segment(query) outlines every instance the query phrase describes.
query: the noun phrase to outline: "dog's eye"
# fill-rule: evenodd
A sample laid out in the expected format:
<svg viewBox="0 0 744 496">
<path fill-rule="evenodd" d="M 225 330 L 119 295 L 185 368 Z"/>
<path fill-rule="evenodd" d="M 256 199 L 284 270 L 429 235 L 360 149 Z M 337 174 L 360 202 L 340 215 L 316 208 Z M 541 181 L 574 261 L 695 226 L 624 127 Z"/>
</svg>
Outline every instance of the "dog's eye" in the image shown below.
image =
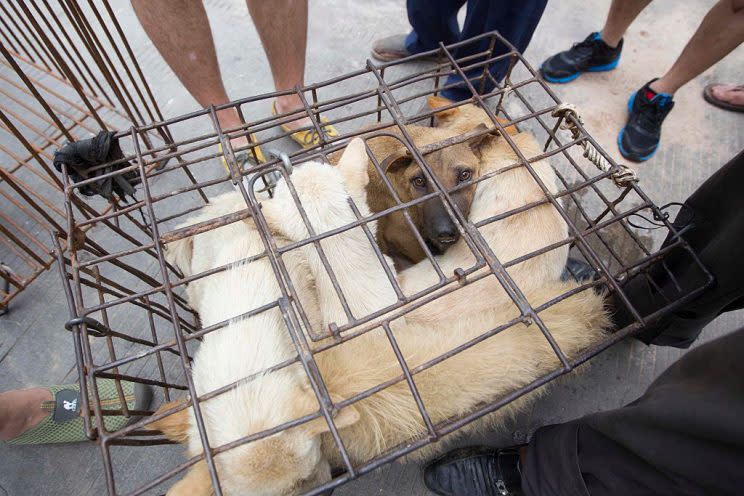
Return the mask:
<svg viewBox="0 0 744 496">
<path fill-rule="evenodd" d="M 411 179 L 411 181 L 414 186 L 418 188 L 423 188 L 426 184 L 426 179 L 422 176 L 417 176 Z"/>
<path fill-rule="evenodd" d="M 459 173 L 459 174 L 458 178 L 459 182 L 464 182 L 470 180 L 472 177 L 472 171 L 468 170 L 464 170 Z"/>
</svg>

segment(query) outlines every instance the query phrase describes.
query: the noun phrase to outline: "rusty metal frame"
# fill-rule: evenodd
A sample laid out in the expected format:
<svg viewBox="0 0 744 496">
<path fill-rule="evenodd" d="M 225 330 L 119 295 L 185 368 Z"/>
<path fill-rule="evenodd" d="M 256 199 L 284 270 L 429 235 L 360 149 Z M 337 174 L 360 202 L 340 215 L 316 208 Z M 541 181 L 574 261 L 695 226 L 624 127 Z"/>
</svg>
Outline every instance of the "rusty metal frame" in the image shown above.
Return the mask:
<svg viewBox="0 0 744 496">
<path fill-rule="evenodd" d="M 150 238 L 121 247 L 82 247 L 66 255 L 58 238 L 54 238 L 71 319 L 67 327 L 73 333 L 80 381 L 84 391 L 99 378 L 129 380 L 156 386 L 168 400 L 176 390 L 188 394 L 188 403 L 138 420 L 112 433 L 104 429 L 104 415 L 135 413 L 102 408 L 95 386 L 82 398 L 88 437 L 99 442 L 109 494 L 144 494 L 202 460 L 206 461 L 216 495 L 223 494 L 213 459 L 219 453 L 318 418 L 326 419 L 345 472 L 305 494 L 318 495 L 431 443 L 579 366 L 606 348 L 661 318 L 700 294 L 713 279 L 679 233 L 635 182 L 617 188 L 610 178 L 620 168 L 574 117 L 567 117 L 579 130 L 578 138 L 558 129 L 551 113 L 561 102 L 516 49 L 495 31 L 426 53 L 379 66 L 369 61 L 364 69 L 313 85 L 248 98 L 117 132 L 131 164 L 101 177 L 135 171 L 141 178 L 142 199 L 120 210 L 85 218 L 73 211 L 77 189 L 93 180 L 72 183 L 65 174 L 65 187 L 68 233 L 92 224 L 107 223 L 140 208 L 147 214 Z M 164 244 L 236 222 L 252 216 L 265 249 L 247 261 L 267 259 L 281 291 L 281 297 L 242 316 L 280 309 L 297 355 L 268 369 L 273 371 L 295 364 L 302 365 L 319 403 L 319 411 L 221 446 L 211 446 L 208 439 L 199 404 L 253 378 L 249 377 L 198 397 L 191 376 L 189 349 L 205 335 L 228 325 L 228 321 L 202 328 L 181 295 L 185 284 L 228 269 L 228 265 L 186 277 L 167 264 L 164 255 Z M 368 146 L 368 154 L 397 205 L 364 218 L 355 210 L 358 221 L 328 232 L 314 234 L 296 194 L 290 173 L 279 158 L 241 169 L 235 154 L 253 152 L 256 146 L 270 144 L 288 133 L 252 141 L 249 135 L 274 128 L 305 115 L 322 140 L 318 146 L 287 155 L 294 167 L 313 159 L 322 159 L 345 146 L 350 138 L 362 135 L 365 140 L 384 135 L 401 140 L 435 188 L 433 193 L 403 204 Z M 369 315 L 353 315 L 320 243 L 324 239 L 357 226 L 363 228 L 381 263 L 386 266 L 369 223 L 395 211 L 402 211 L 413 233 L 418 234 L 407 210 L 418 203 L 438 198 L 456 223 L 474 258 L 473 264 L 446 275 L 419 234 L 417 238 L 439 281 L 413 295 L 404 295 L 390 270 L 387 276 L 399 299 L 395 304 Z M 433 423 L 416 387 L 416 375 L 518 323 L 534 325 L 551 346 L 560 364 L 555 370 L 459 418 Z M 485 277 L 496 277 L 519 312 L 519 316 L 417 367 L 408 367 L 389 323 L 434 300 Z M 360 464 L 353 464 L 334 423 L 334 412 L 402 381 L 407 383 L 427 432 Z M 331 400 L 314 357 L 319 353 L 376 329 L 382 329 L 401 368 L 398 377 L 339 402 Z M 204 452 L 128 492 L 121 492 L 111 450 L 117 446 L 150 446 L 169 442 L 146 428 L 149 423 L 186 408 L 192 408 Z M 611 292 L 633 317 L 633 321 L 591 349 L 571 358 L 564 354 L 540 316 L 545 309 L 579 292 L 603 288 Z M 485 110 L 491 121 L 490 129 L 456 137 L 417 149 L 405 125 L 433 120 L 433 110 L 405 113 L 404 108 L 422 104 L 426 96 L 441 93 L 443 77 L 483 68 L 481 76 L 463 82 L 472 94 L 471 99 L 451 106 L 473 103 Z M 533 308 L 506 269 L 528 259 L 568 244 L 596 270 L 598 277 Z M 500 133 L 518 158 L 513 165 L 447 190 L 426 161 L 427 153 L 493 130 Z M 477 229 L 543 204 L 550 204 L 560 213 L 569 230 L 568 238 L 513 260 L 499 260 Z M 456 190 L 514 168 L 525 168 L 543 192 L 544 199 L 474 224 L 468 221 L 451 197 Z M 283 260 L 285 253 L 311 244 L 315 248 L 344 308 L 348 324 L 312 329 Z M 671 270 L 661 263 L 676 288 L 664 307 L 642 316 L 623 292 L 623 285 L 632 276 L 642 276 L 659 288 L 647 269 L 671 250 L 682 250 L 702 274 L 695 287 L 681 287 Z M 262 215 L 256 182 L 274 174 L 284 178 L 311 235 L 299 242 L 278 248 Z M 233 107 L 243 116 L 245 107 L 291 93 L 299 95 L 305 109 L 246 122 L 238 128 L 222 130 L 215 113 Z M 172 226 L 203 205 L 203 198 L 220 189 L 237 188 L 245 203 L 245 210 L 181 229 Z M 652 250 L 627 223 L 627 219 L 640 211 L 657 213 L 670 240 L 662 249 Z M 214 130 L 160 146 L 149 145 L 143 137 L 152 130 L 207 119 Z M 177 173 L 186 167 L 215 169 L 215 160 L 224 157 L 230 169 L 226 174 L 177 187 L 159 188 L 156 179 Z M 527 158 L 504 128 L 512 125 L 527 127 L 548 137 L 544 153 Z M 554 195 L 542 181 L 531 164 L 549 158 L 565 168 L 556 170 L 562 189 Z M 582 141 L 590 143 L 613 167 L 602 173 L 574 156 Z M 110 317 L 116 311 L 144 313 L 149 326 L 145 336 Z M 635 258 L 628 262 L 605 234 L 610 226 L 618 229 L 636 248 Z M 510 70 L 503 84 L 490 78 L 489 64 L 509 58 Z M 436 54 L 442 62 L 410 74 L 399 66 Z M 363 77 L 370 87 L 352 94 L 338 94 L 341 81 Z M 123 372 L 124 368 L 152 359 L 158 363 L 152 376 Z M 339 128 L 354 127 L 353 131 L 331 138 L 322 132 L 321 114 Z M 458 48 L 488 39 L 489 50 L 458 58 Z M 93 343 L 101 338 L 107 340 L 108 358 L 93 359 Z M 512 117 L 506 110 L 507 95 L 514 95 L 525 112 Z M 594 215 L 579 195 L 589 192 L 602 209 Z M 165 371 L 164 358 L 170 358 L 179 378 L 171 379 Z M 490 54 L 497 43 L 507 47 L 507 54 L 495 57 Z M 159 170 L 151 166 L 162 158 L 178 159 Z M 241 136 L 249 137 L 249 144 L 235 148 L 231 139 Z M 114 353 L 115 343 L 131 347 L 124 355 Z M 578 218 L 574 219 L 563 202 L 573 202 Z M 347 112 L 356 105 L 367 105 L 363 112 Z M 322 91 L 334 96 L 325 100 L 318 97 Z M 152 273 L 141 270 L 148 263 Z"/>
<path fill-rule="evenodd" d="M 1 274 L 9 289 L 0 288 L 0 308 L 7 308 L 9 301 L 54 263 L 53 248 L 48 237 L 48 230 L 66 233 L 62 179 L 52 166 L 53 152 L 67 141 L 84 138 L 103 129 L 112 129 L 164 119 L 130 45 L 110 5 L 108 0 L 89 0 L 86 5 L 68 0 L 14 0 L 0 5 L 0 101 L 0 174 L 0 201 L 14 206 L 14 215 L 1 213 L 2 250 L 10 271 Z M 76 198 L 73 205 L 79 215 L 89 218 L 120 209 L 120 202 L 86 202 Z M 173 143 L 167 127 L 160 127 L 142 137 L 148 143 Z M 92 224 L 81 228 L 78 234 L 81 240 Z M 127 213 L 127 221 L 137 225 L 137 218 Z"/>
</svg>

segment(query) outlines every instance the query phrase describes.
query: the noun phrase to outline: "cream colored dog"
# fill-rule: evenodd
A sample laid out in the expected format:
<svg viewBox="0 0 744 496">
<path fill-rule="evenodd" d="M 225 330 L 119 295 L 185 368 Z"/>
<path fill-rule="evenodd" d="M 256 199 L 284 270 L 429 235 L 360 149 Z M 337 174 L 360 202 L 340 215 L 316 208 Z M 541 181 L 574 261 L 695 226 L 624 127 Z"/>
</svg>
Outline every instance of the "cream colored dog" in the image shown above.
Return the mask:
<svg viewBox="0 0 744 496">
<path fill-rule="evenodd" d="M 207 334 L 194 357 L 193 378 L 197 394 L 201 396 L 256 374 L 258 376 L 208 400 L 199 402 L 210 445 L 216 447 L 317 411 L 319 407 L 299 364 L 270 373 L 261 372 L 294 356 L 296 352 L 279 308 L 273 308 L 242 318 L 245 313 L 278 300 L 282 294 L 267 257 L 244 261 L 264 252 L 264 246 L 252 218 L 174 242 L 167 247 L 167 258 L 187 276 L 226 266 L 225 270 L 191 282 L 186 290 L 190 304 L 199 314 L 204 327 L 229 320 L 227 327 Z M 223 492 L 233 495 L 292 494 L 300 482 L 311 485 L 330 479 L 329 463 L 321 456 L 319 434 L 329 428 L 323 420 L 316 420 L 261 440 L 233 448 L 215 457 Z M 351 222 L 356 219 L 347 202 L 348 195 L 343 186 L 343 177 L 353 165 L 345 153 L 337 168 L 318 163 L 306 163 L 294 173 L 293 182 L 319 232 Z M 296 238 L 306 237 L 306 229 L 285 183 L 280 183 L 274 198 L 262 201 L 261 211 L 274 234 L 275 242 L 282 243 L 282 231 Z M 306 287 L 311 280 L 307 254 L 311 248 L 288 252 L 284 257 L 290 276 L 299 283 L 298 288 L 313 326 L 320 326 L 318 307 L 334 304 L 315 300 L 315 291 Z M 149 428 L 162 430 L 175 439 L 186 442 L 189 458 L 201 454 L 202 447 L 192 410 L 188 408 L 152 424 Z M 211 494 L 211 484 L 205 462 L 199 462 L 191 468 L 187 475 L 169 490 L 168 495 Z M 238 193 L 228 193 L 217 198 L 187 225 L 195 224 L 244 209 L 246 204 Z M 359 314 L 379 310 L 369 306 L 366 299 L 344 284 L 353 311 Z M 339 427 L 357 420 L 354 410 L 348 409 L 335 418 Z M 381 306 L 395 302 L 395 293 L 378 289 Z M 374 271 L 368 264 L 340 268 L 346 270 Z M 357 164 L 366 168 L 366 155 L 362 146 L 353 149 L 364 157 Z M 330 309 L 323 314 L 340 322 L 342 317 Z M 351 235 L 364 234 L 358 229 L 341 237 L 345 240 Z M 161 411 L 173 408 L 178 402 L 161 406 Z M 340 257 L 329 247 L 329 253 L 336 261 Z M 314 210 L 308 207 L 322 203 L 322 207 Z M 385 273 L 378 261 L 376 270 Z M 325 279 L 319 276 L 314 279 L 319 283 Z"/>
<path fill-rule="evenodd" d="M 512 167 L 520 161 L 504 138 L 488 143 L 483 152 L 482 176 L 491 176 L 478 184 L 469 219 L 474 224 L 528 205 L 543 202 L 526 210 L 486 224 L 477 231 L 502 264 L 506 263 L 568 238 L 567 226 L 554 206 L 546 202 L 545 194 L 524 166 Z M 494 302 L 480 295 L 485 294 L 506 296 L 495 277 L 486 277 L 445 296 L 435 304 L 418 309 L 415 314 L 416 318 L 436 322 L 451 316 L 453 309 L 466 308 L 468 312 L 479 312 L 492 306 Z M 557 281 L 564 269 L 568 254 L 568 243 L 507 268 L 507 272 L 522 290 L 539 288 L 549 281 Z M 401 272 L 400 278 L 406 294 L 413 294 L 438 282 L 436 272 L 427 260 Z M 461 239 L 437 260 L 443 272 L 450 275 L 457 267 L 466 268 L 475 264 L 475 259 L 465 240 Z M 532 167 L 551 193 L 556 193 L 558 188 L 556 175 L 550 164 L 544 161 L 532 162 Z M 527 133 L 519 133 L 510 137 L 528 159 L 541 153 L 533 136 Z M 489 268 L 484 268 L 469 277 L 474 279 Z"/>
<path fill-rule="evenodd" d="M 436 423 L 468 413 L 556 369 L 561 365 L 538 328 L 520 323 L 484 340 L 481 335 L 521 316 L 493 276 L 488 276 L 391 323 L 391 331 L 409 368 L 420 366 L 467 342 L 481 340 L 477 344 L 413 376 L 430 418 Z M 334 402 L 354 397 L 389 380 L 399 380 L 391 386 L 340 410 L 334 421 L 355 464 L 365 462 L 393 446 L 426 434 L 425 427 L 385 332 L 376 329 L 315 355 L 317 365 Z M 293 494 L 329 479 L 328 463 L 339 464 L 338 454 L 322 418 L 216 456 L 219 473 L 226 494 L 274 495 Z M 208 428 L 212 447 L 238 437 L 317 410 L 318 402 L 309 394 L 300 374 L 271 375 L 261 377 L 263 398 L 256 395 L 260 387 L 240 386 L 220 411 L 208 409 L 213 428 L 230 434 L 215 443 Z M 321 242 L 356 318 L 393 304 L 397 300 L 382 266 L 360 228 L 351 229 Z M 347 146 L 348 161 L 338 166 L 342 180 L 328 172 L 321 182 L 301 181 L 300 171 L 307 170 L 315 177 L 330 167 L 302 165 L 292 179 L 316 233 L 354 221 L 340 201 L 350 195 L 363 213 L 367 159 L 360 141 Z M 542 311 L 540 316 L 565 354 L 570 358 L 601 339 L 606 322 L 602 296 L 586 290 Z M 484 240 L 501 259 L 518 256 L 565 237 L 565 226 L 552 208 L 544 205 L 520 214 L 521 221 L 506 219 L 480 229 Z M 478 185 L 470 220 L 487 218 L 534 200 L 536 184 L 513 170 Z M 512 271 L 533 307 L 578 286 L 574 283 L 561 283 L 558 277 L 565 262 L 565 251 L 557 250 L 515 266 Z M 314 284 L 319 320 L 324 324 L 346 321 L 338 296 L 313 248 L 299 250 L 307 263 L 298 262 L 293 280 L 302 277 L 305 268 Z M 262 210 L 278 236 L 292 242 L 308 237 L 304 224 L 286 218 L 292 208 L 275 210 L 267 203 Z M 168 494 L 210 494 L 210 481 L 202 461 Z M 198 436 L 192 425 L 183 426 L 186 410 L 152 424 L 172 438 L 196 443 Z M 426 260 L 399 275 L 406 295 L 430 284 Z M 455 246 L 438 259 L 445 272 L 471 263 L 472 254 Z M 487 168 L 494 172 L 512 157 L 501 157 L 495 147 Z M 510 180 L 509 196 L 498 192 L 499 179 Z M 226 358 L 214 356 L 213 367 L 222 367 Z M 526 235 L 532 221 L 546 224 Z M 501 417 L 518 406 L 513 403 L 498 412 Z M 540 165 L 541 174 L 550 180 L 550 167 Z M 203 355 L 195 356 L 194 376 Z M 462 297 L 457 294 L 475 289 L 477 293 Z M 236 396 L 243 387 L 250 398 Z M 524 137 L 525 147 L 534 142 Z M 220 461 L 234 451 L 228 462 Z M 281 200 L 281 185 L 275 198 Z M 193 457 L 200 449 L 188 450 Z M 276 334 L 278 325 L 267 332 Z"/>
</svg>

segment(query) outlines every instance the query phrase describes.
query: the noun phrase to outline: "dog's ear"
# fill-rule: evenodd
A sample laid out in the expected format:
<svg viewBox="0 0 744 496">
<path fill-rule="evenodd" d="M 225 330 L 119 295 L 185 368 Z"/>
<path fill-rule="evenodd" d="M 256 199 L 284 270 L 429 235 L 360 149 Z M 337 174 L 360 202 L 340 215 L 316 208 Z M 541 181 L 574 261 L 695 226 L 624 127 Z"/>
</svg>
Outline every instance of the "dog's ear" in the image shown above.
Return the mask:
<svg viewBox="0 0 744 496">
<path fill-rule="evenodd" d="M 493 131 L 493 132 L 477 136 L 467 141 L 468 145 L 476 156 L 480 159 L 482 158 L 482 150 L 497 139 L 498 135 L 498 131 Z M 484 131 L 488 129 L 488 127 L 482 123 L 472 130 L 474 131 Z"/>
<path fill-rule="evenodd" d="M 387 174 L 396 172 L 408 166 L 413 162 L 413 157 L 407 149 L 401 151 L 395 152 L 386 157 L 381 164 L 383 171 Z"/>
<path fill-rule="evenodd" d="M 448 106 L 455 102 L 440 96 L 429 95 L 427 99 L 428 106 L 433 110 Z M 434 114 L 439 122 L 444 123 L 454 119 L 460 111 L 460 107 L 454 107 L 454 108 L 438 111 Z"/>
<path fill-rule="evenodd" d="M 206 463 L 203 461 L 199 461 L 188 470 L 184 478 L 175 483 L 167 492 L 167 496 L 211 496 L 214 494 L 210 476 Z"/>
<path fill-rule="evenodd" d="M 513 136 L 514 135 L 519 134 L 519 132 L 514 124 L 509 126 L 505 128 L 505 130 L 508 134 Z M 496 117 L 497 120 L 500 124 L 505 125 L 509 122 L 508 120 L 500 117 Z"/>
<path fill-rule="evenodd" d="M 369 182 L 368 167 L 367 168 L 368 160 L 365 144 L 363 140 L 359 138 L 353 138 L 346 147 L 339 161 L 337 166 L 340 170 L 348 190 L 356 190 L 348 192 L 353 193 L 359 189 L 363 190 Z"/>
<path fill-rule="evenodd" d="M 169 439 L 181 443 L 185 442 L 188 438 L 188 433 L 190 426 L 190 422 L 188 408 L 187 408 L 144 426 L 149 430 L 159 430 Z M 155 413 L 155 415 L 185 404 L 185 400 L 176 400 L 163 404 Z"/>
<path fill-rule="evenodd" d="M 191 264 L 193 252 L 193 237 L 189 237 L 180 239 L 167 244 L 166 246 L 165 255 L 166 260 L 172 265 L 179 269 L 184 276 L 188 276 L 192 275 Z"/>
</svg>

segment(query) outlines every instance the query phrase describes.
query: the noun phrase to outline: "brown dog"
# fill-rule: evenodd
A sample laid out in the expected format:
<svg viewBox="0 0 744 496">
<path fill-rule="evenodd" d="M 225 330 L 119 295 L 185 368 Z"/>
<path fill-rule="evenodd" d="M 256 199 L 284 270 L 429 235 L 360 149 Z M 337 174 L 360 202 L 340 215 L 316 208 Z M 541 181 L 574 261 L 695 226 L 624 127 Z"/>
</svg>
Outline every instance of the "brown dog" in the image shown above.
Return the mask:
<svg viewBox="0 0 744 496">
<path fill-rule="evenodd" d="M 427 100 L 428 106 L 435 111 L 435 123 L 437 127 L 446 128 L 451 132 L 455 132 L 459 134 L 467 132 L 479 124 L 484 124 L 490 128 L 494 127 L 487 113 L 477 106 L 471 103 L 449 108 L 447 108 L 455 102 L 439 96 L 429 96 Z M 512 136 L 519 134 L 519 130 L 513 125 L 505 127 L 505 131 Z M 509 122 L 505 119 L 497 117 L 498 122 L 505 125 Z"/>
<path fill-rule="evenodd" d="M 435 187 L 401 140 L 391 136 L 375 136 L 367 139 L 367 143 L 398 196 L 401 202 L 409 202 L 435 191 Z M 481 148 L 496 137 L 487 134 L 426 154 L 424 159 L 445 189 L 449 190 L 480 175 Z M 407 209 L 414 225 L 429 248 L 435 254 L 442 253 L 459 239 L 460 235 L 456 224 L 439 198 L 435 197 L 417 204 Z M 377 229 L 377 238 L 382 251 L 393 258 L 399 270 L 425 258 L 425 253 L 415 234 L 406 221 L 402 209 L 380 218 Z M 370 159 L 368 166 L 370 180 L 366 190 L 370 211 L 377 213 L 395 206 L 397 202 Z M 449 130 L 410 125 L 406 129 L 417 148 L 444 140 L 462 133 Z M 471 184 L 450 193 L 452 199 L 466 219 L 469 213 L 476 185 Z M 383 132 L 401 137 L 398 128 L 387 128 Z M 338 154 L 330 158 L 335 164 Z"/>
</svg>

